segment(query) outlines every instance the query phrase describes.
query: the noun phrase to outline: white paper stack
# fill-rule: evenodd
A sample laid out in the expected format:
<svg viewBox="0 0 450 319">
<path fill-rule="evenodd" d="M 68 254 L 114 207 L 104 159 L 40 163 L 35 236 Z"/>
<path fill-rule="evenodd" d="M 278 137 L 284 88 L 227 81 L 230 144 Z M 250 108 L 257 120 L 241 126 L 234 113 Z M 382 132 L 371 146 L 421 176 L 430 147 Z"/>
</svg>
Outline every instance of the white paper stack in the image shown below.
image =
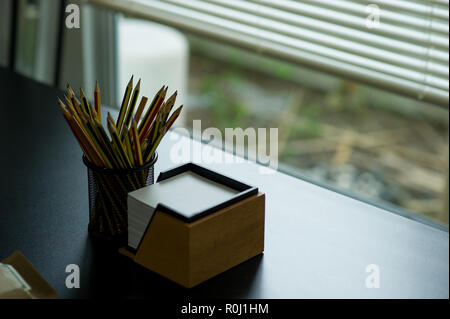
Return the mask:
<svg viewBox="0 0 450 319">
<path fill-rule="evenodd" d="M 170 178 L 146 187 L 139 189 L 128 194 L 128 246 L 137 250 L 138 246 L 157 205 L 161 203 L 178 212 L 187 218 L 193 217 L 197 214 L 232 198 L 238 191 L 225 186 L 205 178 L 190 171 L 187 171 Z"/>
</svg>

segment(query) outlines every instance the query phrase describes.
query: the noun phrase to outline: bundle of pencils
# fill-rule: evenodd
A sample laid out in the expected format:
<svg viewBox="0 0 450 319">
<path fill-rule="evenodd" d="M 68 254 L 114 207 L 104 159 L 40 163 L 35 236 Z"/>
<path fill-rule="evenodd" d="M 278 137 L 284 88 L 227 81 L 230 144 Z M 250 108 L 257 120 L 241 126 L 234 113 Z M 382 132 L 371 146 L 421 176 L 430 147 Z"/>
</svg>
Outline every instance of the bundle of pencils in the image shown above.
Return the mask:
<svg viewBox="0 0 450 319">
<path fill-rule="evenodd" d="M 142 96 L 138 105 L 137 103 L 140 91 L 140 79 L 133 89 L 133 77 L 131 77 L 123 96 L 119 114 L 115 121 L 109 112 L 106 117 L 107 131 L 103 126 L 101 117 L 100 90 L 96 83 L 92 105 L 81 88 L 79 99 L 69 85 L 63 100 L 57 99 L 64 117 L 83 151 L 86 158 L 94 167 L 101 168 L 96 170 L 89 169 L 90 223 L 89 227 L 97 233 L 105 234 L 110 237 L 125 234 L 127 227 L 127 193 L 153 182 L 153 167 L 145 169 L 146 164 L 150 163 L 161 140 L 181 113 L 182 105 L 171 114 L 178 92 L 173 93 L 166 101 L 168 87 L 164 86 L 157 92 L 145 112 L 144 111 L 148 101 L 148 97 Z M 113 174 L 101 174 L 103 168 L 110 169 Z M 148 174 L 151 168 L 151 178 Z"/>
<path fill-rule="evenodd" d="M 165 134 L 173 124 L 179 115 L 183 106 L 181 106 L 169 115 L 175 103 L 177 92 L 173 93 L 165 102 L 167 87 L 164 86 L 157 92 L 144 115 L 144 111 L 148 98 L 143 95 L 135 112 L 140 89 L 140 79 L 133 90 L 133 77 L 131 77 L 124 94 L 118 118 L 114 120 L 109 112 L 107 116 L 107 127 L 110 135 L 109 137 L 102 124 L 101 117 L 100 92 L 98 84 L 96 84 L 94 95 L 94 105 L 90 105 L 84 91 L 80 88 L 80 99 L 77 98 L 73 90 L 69 86 L 64 97 L 65 104 L 60 98 L 58 102 L 63 115 L 73 132 L 85 155 L 91 163 L 97 166 L 113 169 L 130 169 L 142 166 L 149 162 L 162 139 Z"/>
</svg>

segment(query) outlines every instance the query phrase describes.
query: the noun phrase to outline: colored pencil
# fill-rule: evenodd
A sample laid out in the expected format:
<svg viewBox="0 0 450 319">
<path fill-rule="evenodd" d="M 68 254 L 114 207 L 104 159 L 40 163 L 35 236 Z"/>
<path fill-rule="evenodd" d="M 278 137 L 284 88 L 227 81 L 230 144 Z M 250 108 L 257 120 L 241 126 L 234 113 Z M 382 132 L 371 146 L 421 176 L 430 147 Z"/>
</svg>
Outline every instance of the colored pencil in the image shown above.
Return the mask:
<svg viewBox="0 0 450 319">
<path fill-rule="evenodd" d="M 100 95 L 100 91 L 99 86 L 97 81 L 96 84 L 94 92 L 94 98 L 95 110 L 97 114 L 97 118 L 100 122 L 101 120 L 101 106 Z"/>
<path fill-rule="evenodd" d="M 133 116 L 133 114 L 136 103 L 139 94 L 141 81 L 140 78 L 136 86 L 133 91 L 132 97 L 129 105 L 127 108 L 127 110 L 124 122 L 123 127 L 126 127 L 128 131 L 129 129 L 130 123 Z M 120 135 L 121 137 L 122 135 L 122 131 Z"/>
<path fill-rule="evenodd" d="M 133 140 L 133 147 L 135 154 L 136 161 L 139 167 L 143 165 L 143 159 L 142 155 L 141 146 L 137 129 L 137 125 L 135 120 L 133 120 L 132 124 L 131 129 Z"/>
<path fill-rule="evenodd" d="M 144 110 L 146 104 L 148 100 L 148 98 L 144 96 L 141 99 L 141 101 L 137 109 L 134 119 L 136 122 L 137 123 L 138 123 Z"/>
<path fill-rule="evenodd" d="M 90 106 L 86 96 L 82 88 L 80 88 L 80 94 L 81 102 L 85 111 L 85 113 L 89 115 L 92 119 L 92 114 Z"/>
<path fill-rule="evenodd" d="M 70 86 L 67 87 L 67 92 L 63 99 L 58 99 L 58 103 L 65 119 L 86 156 L 89 161 L 98 166 L 113 169 L 132 169 L 145 165 L 151 158 L 164 135 L 173 124 L 180 114 L 182 106 L 170 114 L 174 106 L 177 95 L 176 91 L 165 101 L 168 87 L 164 86 L 156 93 L 146 111 L 144 111 L 149 98 L 142 96 L 134 114 L 140 91 L 141 81 L 140 79 L 133 90 L 133 75 L 129 81 L 124 93 L 119 114 L 115 121 L 109 112 L 106 120 L 108 131 L 103 126 L 101 120 L 101 94 L 99 83 L 95 85 L 93 104 L 91 106 L 85 93 L 81 87 L 79 100 Z"/>
<path fill-rule="evenodd" d="M 132 89 L 133 83 L 133 75 L 130 79 L 125 91 L 122 101 L 121 107 L 119 113 L 119 115 L 116 122 L 116 127 L 118 131 L 117 133 L 120 134 L 120 133 L 125 116 L 130 97 Z"/>
</svg>

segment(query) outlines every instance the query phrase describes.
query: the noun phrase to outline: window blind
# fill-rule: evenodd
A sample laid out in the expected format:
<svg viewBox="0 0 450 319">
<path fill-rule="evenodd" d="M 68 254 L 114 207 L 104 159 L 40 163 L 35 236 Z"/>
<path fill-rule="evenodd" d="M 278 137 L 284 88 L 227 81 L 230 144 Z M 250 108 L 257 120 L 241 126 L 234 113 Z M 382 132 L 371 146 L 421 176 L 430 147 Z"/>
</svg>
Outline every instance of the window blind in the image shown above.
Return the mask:
<svg viewBox="0 0 450 319">
<path fill-rule="evenodd" d="M 442 106 L 448 107 L 449 87 L 449 0 L 412 1 L 408 0 L 316 0 L 295 1 L 285 0 L 90 0 L 90 2 L 108 7 L 125 13 L 142 17 L 188 31 L 197 33 L 285 60 L 375 86 Z"/>
</svg>

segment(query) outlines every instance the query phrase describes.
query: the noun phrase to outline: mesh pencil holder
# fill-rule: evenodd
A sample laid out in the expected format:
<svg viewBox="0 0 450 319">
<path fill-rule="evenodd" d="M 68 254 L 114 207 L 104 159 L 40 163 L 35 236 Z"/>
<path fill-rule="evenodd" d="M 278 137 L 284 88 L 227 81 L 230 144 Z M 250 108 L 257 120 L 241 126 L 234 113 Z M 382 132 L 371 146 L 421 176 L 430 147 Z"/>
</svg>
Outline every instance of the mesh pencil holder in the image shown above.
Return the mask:
<svg viewBox="0 0 450 319">
<path fill-rule="evenodd" d="M 88 178 L 89 204 L 89 224 L 88 229 L 91 235 L 99 239 L 113 243 L 122 244 L 127 242 L 128 225 L 127 206 L 127 199 L 128 193 L 135 190 L 149 185 L 154 183 L 154 165 L 157 159 L 156 151 L 149 163 L 141 167 L 130 169 L 110 169 L 97 166 L 89 162 L 87 158 L 83 155 L 83 162 L 87 166 Z"/>
</svg>

